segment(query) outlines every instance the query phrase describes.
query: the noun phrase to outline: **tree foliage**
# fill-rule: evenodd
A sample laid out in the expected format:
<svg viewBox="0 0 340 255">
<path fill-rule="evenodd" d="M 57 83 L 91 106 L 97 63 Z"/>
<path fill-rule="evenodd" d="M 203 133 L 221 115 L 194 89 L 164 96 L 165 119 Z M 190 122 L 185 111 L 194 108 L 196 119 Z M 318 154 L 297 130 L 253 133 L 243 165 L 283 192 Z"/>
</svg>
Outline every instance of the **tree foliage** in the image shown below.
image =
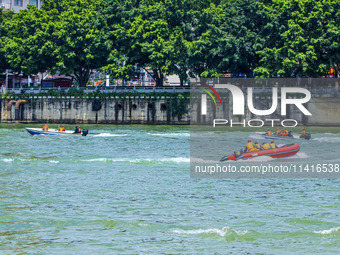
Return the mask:
<svg viewBox="0 0 340 255">
<path fill-rule="evenodd" d="M 339 20 L 340 1 L 336 0 L 213 0 L 206 1 L 196 0 L 45 0 L 41 10 L 32 6 L 18 13 L 4 12 L 0 13 L 0 69 L 9 68 L 31 74 L 47 70 L 52 72 L 58 71 L 64 74 L 73 75 L 80 86 L 85 86 L 91 72 L 96 69 L 108 71 L 117 78 L 128 79 L 137 75 L 143 69 L 151 75 L 158 86 L 162 86 L 165 74 L 178 74 L 182 85 L 188 81 L 190 75 L 197 75 L 203 77 L 218 77 L 226 73 L 236 72 L 249 73 L 255 71 L 259 75 L 268 77 L 277 76 L 287 77 L 294 76 L 321 76 L 332 66 L 340 66 L 339 46 L 340 41 Z"/>
<path fill-rule="evenodd" d="M 277 40 L 271 39 L 272 44 L 266 47 L 258 52 L 262 63 L 256 70 L 264 76 L 281 75 L 286 77 L 295 76 L 307 76 L 314 77 L 322 75 L 327 71 L 329 66 L 335 65 L 339 66 L 339 26 L 340 22 L 339 17 L 340 2 L 336 0 L 295 0 L 291 1 L 283 0 L 275 0 L 271 3 L 264 6 L 274 33 L 270 34 Z"/>
</svg>

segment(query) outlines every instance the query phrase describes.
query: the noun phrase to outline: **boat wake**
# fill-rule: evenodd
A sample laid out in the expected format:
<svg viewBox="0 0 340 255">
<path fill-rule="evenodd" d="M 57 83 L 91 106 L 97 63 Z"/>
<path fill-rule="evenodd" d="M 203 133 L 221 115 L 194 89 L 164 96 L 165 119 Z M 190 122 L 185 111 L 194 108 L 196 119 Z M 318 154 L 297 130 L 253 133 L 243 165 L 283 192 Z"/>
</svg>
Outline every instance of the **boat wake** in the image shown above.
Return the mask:
<svg viewBox="0 0 340 255">
<path fill-rule="evenodd" d="M 148 135 L 158 136 L 169 137 L 189 137 L 190 135 L 190 133 L 148 133 Z"/>
<path fill-rule="evenodd" d="M 127 136 L 127 134 L 117 134 L 103 133 L 99 133 L 101 134 L 92 135 L 95 137 L 114 137 L 123 136 Z"/>
<path fill-rule="evenodd" d="M 318 141 L 324 143 L 322 142 L 333 143 L 339 143 L 340 141 L 340 137 L 316 137 L 318 138 L 314 138 L 313 140 Z"/>
</svg>

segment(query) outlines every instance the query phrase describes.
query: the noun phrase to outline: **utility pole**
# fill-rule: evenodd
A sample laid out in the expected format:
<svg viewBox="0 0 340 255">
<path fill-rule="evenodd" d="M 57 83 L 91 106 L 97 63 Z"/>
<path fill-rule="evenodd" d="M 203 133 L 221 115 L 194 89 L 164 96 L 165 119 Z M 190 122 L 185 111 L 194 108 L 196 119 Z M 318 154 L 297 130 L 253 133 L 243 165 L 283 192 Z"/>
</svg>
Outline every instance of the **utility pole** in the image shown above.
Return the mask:
<svg viewBox="0 0 340 255">
<path fill-rule="evenodd" d="M 5 92 L 8 90 L 8 69 L 6 69 L 6 78 L 5 89 L 4 93 Z"/>
</svg>

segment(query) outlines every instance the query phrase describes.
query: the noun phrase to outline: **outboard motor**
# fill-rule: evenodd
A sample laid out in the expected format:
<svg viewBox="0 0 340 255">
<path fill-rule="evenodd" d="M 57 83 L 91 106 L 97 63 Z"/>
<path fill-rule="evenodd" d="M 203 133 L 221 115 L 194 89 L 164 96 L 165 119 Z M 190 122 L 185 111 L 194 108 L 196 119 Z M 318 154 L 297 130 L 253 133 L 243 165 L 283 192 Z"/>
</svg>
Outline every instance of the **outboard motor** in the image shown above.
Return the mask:
<svg viewBox="0 0 340 255">
<path fill-rule="evenodd" d="M 87 129 L 83 129 L 82 132 L 82 136 L 87 136 L 88 132 L 88 130 Z"/>
<path fill-rule="evenodd" d="M 292 131 L 289 131 L 288 134 L 289 138 L 290 137 L 294 136 L 292 135 Z"/>
</svg>

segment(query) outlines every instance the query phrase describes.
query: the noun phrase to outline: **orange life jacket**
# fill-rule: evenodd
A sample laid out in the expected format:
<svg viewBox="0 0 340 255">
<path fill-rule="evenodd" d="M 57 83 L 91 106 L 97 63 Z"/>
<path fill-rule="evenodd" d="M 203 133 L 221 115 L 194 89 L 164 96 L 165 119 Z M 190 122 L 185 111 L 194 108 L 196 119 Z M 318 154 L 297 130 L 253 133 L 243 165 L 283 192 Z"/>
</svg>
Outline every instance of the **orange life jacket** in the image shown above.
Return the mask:
<svg viewBox="0 0 340 255">
<path fill-rule="evenodd" d="M 277 148 L 275 144 L 276 143 L 272 143 L 270 144 L 271 148 L 275 149 L 276 148 Z"/>
<path fill-rule="evenodd" d="M 282 132 L 282 136 L 285 136 L 289 134 L 288 130 L 285 130 Z"/>
<path fill-rule="evenodd" d="M 250 142 L 246 145 L 248 152 L 256 151 L 260 150 L 256 148 L 252 142 Z"/>
<path fill-rule="evenodd" d="M 272 135 L 272 133 L 269 129 L 267 132 L 267 135 Z"/>
<path fill-rule="evenodd" d="M 268 143 L 264 143 L 262 146 L 264 150 L 270 149 L 271 147 Z"/>
<path fill-rule="evenodd" d="M 305 130 L 302 130 L 301 135 L 304 136 L 305 136 L 306 133 Z"/>
<path fill-rule="evenodd" d="M 62 132 L 65 132 L 66 130 L 67 129 L 63 126 L 61 129 Z"/>
</svg>

